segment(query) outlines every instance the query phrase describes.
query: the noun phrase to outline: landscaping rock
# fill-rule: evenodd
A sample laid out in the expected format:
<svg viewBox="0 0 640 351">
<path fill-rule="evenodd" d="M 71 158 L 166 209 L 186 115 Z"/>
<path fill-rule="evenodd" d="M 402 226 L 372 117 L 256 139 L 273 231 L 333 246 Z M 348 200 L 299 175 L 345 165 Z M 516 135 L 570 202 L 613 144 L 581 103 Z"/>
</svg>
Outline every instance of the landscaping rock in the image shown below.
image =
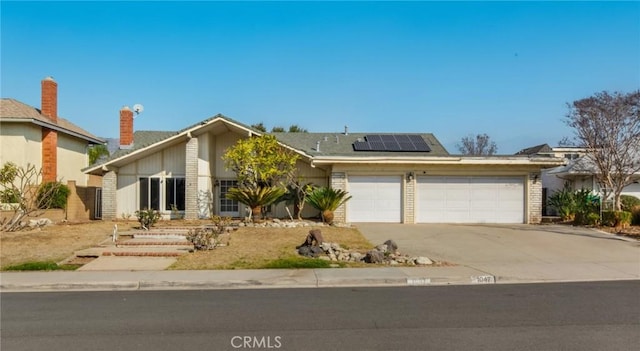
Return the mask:
<svg viewBox="0 0 640 351">
<path fill-rule="evenodd" d="M 375 250 L 369 250 L 364 258 L 365 262 L 370 263 L 379 264 L 384 262 L 384 255 L 381 251 Z"/>
<path fill-rule="evenodd" d="M 420 256 L 422 257 L 417 257 L 414 262 L 418 265 L 430 265 L 434 263 L 429 259 L 430 258 Z"/>
<path fill-rule="evenodd" d="M 387 251 L 387 245 L 383 244 L 381 244 L 377 246 L 376 245 L 375 249 L 383 253 L 386 253 Z"/>
<path fill-rule="evenodd" d="M 392 253 L 397 253 L 398 247 L 398 245 L 392 240 L 390 239 L 384 242 L 385 243 L 383 244 L 387 246 L 387 250 Z"/>
</svg>

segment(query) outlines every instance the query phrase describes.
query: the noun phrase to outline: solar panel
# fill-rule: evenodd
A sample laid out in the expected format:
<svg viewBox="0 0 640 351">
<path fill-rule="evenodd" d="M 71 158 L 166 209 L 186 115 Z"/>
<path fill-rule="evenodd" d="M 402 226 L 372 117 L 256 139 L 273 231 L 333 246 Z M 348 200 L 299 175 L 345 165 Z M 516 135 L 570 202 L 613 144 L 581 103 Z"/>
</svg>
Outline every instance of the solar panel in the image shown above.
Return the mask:
<svg viewBox="0 0 640 351">
<path fill-rule="evenodd" d="M 371 150 L 374 151 L 386 151 L 386 149 L 384 143 L 380 141 L 370 141 L 369 144 L 371 146 Z"/>
<path fill-rule="evenodd" d="M 417 150 L 413 143 L 409 142 L 400 142 L 399 145 L 402 151 L 415 151 Z"/>
<path fill-rule="evenodd" d="M 400 146 L 399 143 L 394 140 L 393 142 L 389 141 L 390 142 L 384 142 L 386 152 L 387 151 L 403 151 Z"/>
<path fill-rule="evenodd" d="M 374 134 L 370 135 L 366 135 L 363 141 L 356 141 L 352 144 L 355 151 L 379 151 L 402 152 L 429 152 L 432 150 L 421 136 L 416 134 Z"/>
<path fill-rule="evenodd" d="M 353 144 L 354 150 L 357 151 L 367 151 L 371 150 L 370 146 L 367 142 L 363 141 L 355 141 Z"/>
</svg>

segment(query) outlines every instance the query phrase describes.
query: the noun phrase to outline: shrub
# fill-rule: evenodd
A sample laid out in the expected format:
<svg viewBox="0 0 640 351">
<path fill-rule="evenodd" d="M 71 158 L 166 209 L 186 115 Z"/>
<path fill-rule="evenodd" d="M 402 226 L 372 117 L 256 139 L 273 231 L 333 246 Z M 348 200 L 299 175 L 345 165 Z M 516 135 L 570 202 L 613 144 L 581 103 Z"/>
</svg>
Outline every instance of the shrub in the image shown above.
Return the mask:
<svg viewBox="0 0 640 351">
<path fill-rule="evenodd" d="M 207 227 L 197 228 L 189 231 L 186 237 L 187 240 L 193 244 L 196 250 L 212 250 L 220 244 L 219 236 L 225 232 L 227 227 L 231 221 L 230 217 L 212 216 L 213 226 Z"/>
<path fill-rule="evenodd" d="M 59 209 L 65 209 L 66 207 L 68 197 L 70 193 L 70 189 L 65 185 L 59 182 L 48 182 L 42 184 L 38 189 L 37 197 L 37 201 L 40 205 L 39 207 L 43 209 L 50 209 L 54 208 Z"/>
<path fill-rule="evenodd" d="M 17 189 L 13 189 L 9 188 L 3 191 L 0 191 L 0 203 L 19 203 L 20 201 L 20 193 Z"/>
<path fill-rule="evenodd" d="M 160 213 L 158 211 L 151 209 L 146 209 L 137 211 L 135 213 L 142 228 L 147 229 L 153 226 L 161 217 Z"/>
<path fill-rule="evenodd" d="M 311 206 L 320 211 L 323 219 L 327 224 L 332 224 L 333 220 L 333 212 L 352 197 L 348 195 L 348 192 L 339 189 L 335 189 L 327 187 L 322 187 L 313 190 L 307 197 L 307 201 Z"/>
<path fill-rule="evenodd" d="M 621 211 L 603 211 L 602 216 L 602 224 L 606 226 L 615 227 L 626 227 L 631 224 L 632 214 L 631 212 Z"/>
<path fill-rule="evenodd" d="M 639 205 L 637 206 L 636 206 L 631 209 L 632 217 L 632 225 L 640 225 L 640 205 Z"/>
<path fill-rule="evenodd" d="M 584 225 L 595 226 L 599 224 L 600 220 L 600 215 L 597 213 L 589 213 L 584 220 Z"/>
<path fill-rule="evenodd" d="M 574 193 L 568 185 L 565 185 L 564 188 L 554 192 L 552 196 L 550 196 L 547 202 L 549 206 L 555 209 L 558 213 L 562 220 L 572 220 L 575 214 L 576 208 L 575 198 Z"/>
<path fill-rule="evenodd" d="M 631 212 L 634 207 L 640 206 L 640 199 L 634 196 L 628 195 L 621 195 L 620 197 L 622 210 L 625 211 Z"/>
</svg>

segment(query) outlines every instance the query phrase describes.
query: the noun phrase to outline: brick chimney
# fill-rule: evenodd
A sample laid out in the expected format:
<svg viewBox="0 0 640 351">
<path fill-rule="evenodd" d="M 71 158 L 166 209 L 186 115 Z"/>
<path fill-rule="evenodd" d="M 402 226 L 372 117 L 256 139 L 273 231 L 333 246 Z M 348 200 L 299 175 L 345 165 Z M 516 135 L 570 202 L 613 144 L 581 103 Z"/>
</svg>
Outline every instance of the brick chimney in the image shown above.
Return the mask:
<svg viewBox="0 0 640 351">
<path fill-rule="evenodd" d="M 124 106 L 120 111 L 120 148 L 123 149 L 131 148 L 133 145 L 133 112 L 128 106 Z"/>
<path fill-rule="evenodd" d="M 45 116 L 52 120 L 54 123 L 57 122 L 57 84 L 52 77 L 48 77 L 41 81 L 41 113 Z"/>
<path fill-rule="evenodd" d="M 42 159 L 42 178 L 43 182 L 52 182 L 57 181 L 57 131 L 44 127 L 42 129 L 41 155 Z M 41 114 L 50 119 L 55 124 L 57 124 L 57 84 L 52 77 L 47 77 L 41 81 Z"/>
</svg>

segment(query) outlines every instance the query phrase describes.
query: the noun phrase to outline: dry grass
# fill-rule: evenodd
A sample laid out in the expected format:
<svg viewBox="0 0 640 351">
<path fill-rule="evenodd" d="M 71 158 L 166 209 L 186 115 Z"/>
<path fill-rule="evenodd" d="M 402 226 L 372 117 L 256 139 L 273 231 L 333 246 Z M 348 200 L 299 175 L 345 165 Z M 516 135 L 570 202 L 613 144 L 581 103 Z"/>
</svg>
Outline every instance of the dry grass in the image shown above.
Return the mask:
<svg viewBox="0 0 640 351">
<path fill-rule="evenodd" d="M 109 238 L 113 229 L 114 222 L 108 221 L 97 221 L 83 224 L 62 224 L 49 226 L 41 229 L 29 230 L 14 232 L 0 232 L 0 269 L 12 265 L 29 262 L 44 261 L 58 262 L 70 256 L 76 251 L 94 246 Z M 119 222 L 120 230 L 127 230 L 138 222 Z"/>
<path fill-rule="evenodd" d="M 295 247 L 301 244 L 305 239 L 310 229 L 308 226 L 299 228 L 241 228 L 231 234 L 230 245 L 225 247 L 221 247 L 208 251 L 194 253 L 180 257 L 176 263 L 169 269 L 184 270 L 221 269 L 243 269 L 262 268 L 269 262 L 279 259 L 296 258 L 300 257 L 297 253 Z M 322 234 L 326 242 L 337 242 L 342 246 L 350 249 L 364 251 L 373 248 L 357 229 L 351 228 L 329 227 L 321 227 Z"/>
<path fill-rule="evenodd" d="M 196 252 L 182 257 L 169 269 L 238 269 L 261 268 L 269 262 L 279 259 L 298 258 L 295 247 L 303 242 L 311 227 L 299 228 L 241 228 L 231 234 L 230 245 L 205 252 Z M 48 261 L 59 262 L 69 257 L 76 251 L 96 246 L 109 238 L 116 222 L 110 221 L 96 221 L 91 223 L 54 225 L 40 229 L 15 232 L 0 232 L 0 268 L 23 263 Z M 364 252 L 373 247 L 356 228 L 320 227 L 325 241 L 340 243 L 344 247 Z M 171 226 L 193 226 L 207 223 L 211 221 L 162 221 L 155 227 L 159 228 Z M 133 221 L 116 221 L 121 232 L 137 228 L 139 223 Z"/>
</svg>

